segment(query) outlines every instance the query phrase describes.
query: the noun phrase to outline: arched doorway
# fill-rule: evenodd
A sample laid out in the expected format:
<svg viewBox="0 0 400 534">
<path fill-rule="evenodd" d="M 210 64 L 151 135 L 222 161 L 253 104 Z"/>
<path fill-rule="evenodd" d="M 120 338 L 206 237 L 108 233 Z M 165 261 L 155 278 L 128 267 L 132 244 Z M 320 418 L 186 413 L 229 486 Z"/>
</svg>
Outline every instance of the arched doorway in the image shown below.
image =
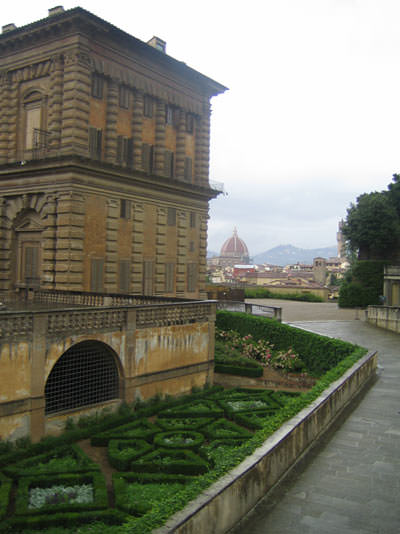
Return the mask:
<svg viewBox="0 0 400 534">
<path fill-rule="evenodd" d="M 119 374 L 115 355 L 111 348 L 99 341 L 90 340 L 78 343 L 67 350 L 59 359 L 50 373 L 45 386 L 45 413 L 49 414 L 78 408 L 111 400 L 119 397 Z"/>
</svg>

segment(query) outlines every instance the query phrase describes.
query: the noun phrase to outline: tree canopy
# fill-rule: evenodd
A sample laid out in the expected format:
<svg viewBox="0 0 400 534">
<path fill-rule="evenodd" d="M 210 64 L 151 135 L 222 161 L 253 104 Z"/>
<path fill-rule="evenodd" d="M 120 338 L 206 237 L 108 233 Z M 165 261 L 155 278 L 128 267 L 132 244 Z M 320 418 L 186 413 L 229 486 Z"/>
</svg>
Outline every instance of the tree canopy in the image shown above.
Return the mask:
<svg viewBox="0 0 400 534">
<path fill-rule="evenodd" d="M 347 216 L 342 231 L 350 251 L 357 254 L 359 260 L 377 260 L 394 259 L 400 255 L 400 175 L 393 175 L 393 184 L 389 184 L 387 191 L 367 193 L 360 195 L 357 199 L 356 204 L 351 204 L 347 211 Z"/>
</svg>

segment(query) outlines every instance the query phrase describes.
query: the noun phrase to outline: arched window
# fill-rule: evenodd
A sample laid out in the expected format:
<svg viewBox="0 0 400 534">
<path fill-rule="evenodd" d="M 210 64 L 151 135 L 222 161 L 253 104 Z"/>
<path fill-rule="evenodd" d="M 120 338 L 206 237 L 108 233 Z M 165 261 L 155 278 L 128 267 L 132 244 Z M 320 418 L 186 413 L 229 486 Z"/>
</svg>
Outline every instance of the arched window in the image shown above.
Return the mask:
<svg viewBox="0 0 400 534">
<path fill-rule="evenodd" d="M 86 406 L 111 400 L 119 397 L 119 375 L 114 352 L 106 345 L 97 341 L 84 341 L 73 346 L 64 353 L 54 366 L 48 377 L 45 388 L 45 414 L 80 408 Z"/>
<path fill-rule="evenodd" d="M 23 104 L 24 126 L 24 137 L 23 141 L 24 153 L 24 158 L 28 159 L 44 157 L 46 151 L 48 146 L 47 117 L 46 108 L 47 98 L 38 91 L 32 91 L 24 97 Z"/>
</svg>

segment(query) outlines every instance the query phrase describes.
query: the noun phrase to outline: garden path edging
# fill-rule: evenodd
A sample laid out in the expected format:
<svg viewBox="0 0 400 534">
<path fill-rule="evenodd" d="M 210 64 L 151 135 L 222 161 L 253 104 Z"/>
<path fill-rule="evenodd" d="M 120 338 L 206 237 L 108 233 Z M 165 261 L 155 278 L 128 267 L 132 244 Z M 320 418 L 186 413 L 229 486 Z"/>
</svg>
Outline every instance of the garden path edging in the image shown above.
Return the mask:
<svg viewBox="0 0 400 534">
<path fill-rule="evenodd" d="M 172 516 L 163 526 L 153 532 L 157 534 L 224 534 L 245 516 L 265 494 L 285 476 L 304 452 L 326 431 L 348 405 L 375 376 L 377 365 L 377 351 L 370 351 L 334 382 L 313 402 L 284 424 L 247 458 L 236 467 L 212 485 L 183 509 Z"/>
</svg>

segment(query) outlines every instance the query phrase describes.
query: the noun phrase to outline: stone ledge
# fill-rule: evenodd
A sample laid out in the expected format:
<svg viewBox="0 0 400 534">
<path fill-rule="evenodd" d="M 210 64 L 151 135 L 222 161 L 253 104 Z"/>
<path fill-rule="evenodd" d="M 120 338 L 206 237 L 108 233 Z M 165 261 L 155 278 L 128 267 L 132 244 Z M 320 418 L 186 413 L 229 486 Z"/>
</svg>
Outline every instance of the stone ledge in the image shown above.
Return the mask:
<svg viewBox="0 0 400 534">
<path fill-rule="evenodd" d="M 253 454 L 211 486 L 183 509 L 170 518 L 164 526 L 154 531 L 155 534 L 224 534 L 255 506 L 258 501 L 284 477 L 299 458 L 331 425 L 340 415 L 347 406 L 375 376 L 377 364 L 377 353 L 372 351 L 357 362 L 339 379 L 333 383 L 313 402 L 285 423 L 258 448 Z"/>
</svg>

